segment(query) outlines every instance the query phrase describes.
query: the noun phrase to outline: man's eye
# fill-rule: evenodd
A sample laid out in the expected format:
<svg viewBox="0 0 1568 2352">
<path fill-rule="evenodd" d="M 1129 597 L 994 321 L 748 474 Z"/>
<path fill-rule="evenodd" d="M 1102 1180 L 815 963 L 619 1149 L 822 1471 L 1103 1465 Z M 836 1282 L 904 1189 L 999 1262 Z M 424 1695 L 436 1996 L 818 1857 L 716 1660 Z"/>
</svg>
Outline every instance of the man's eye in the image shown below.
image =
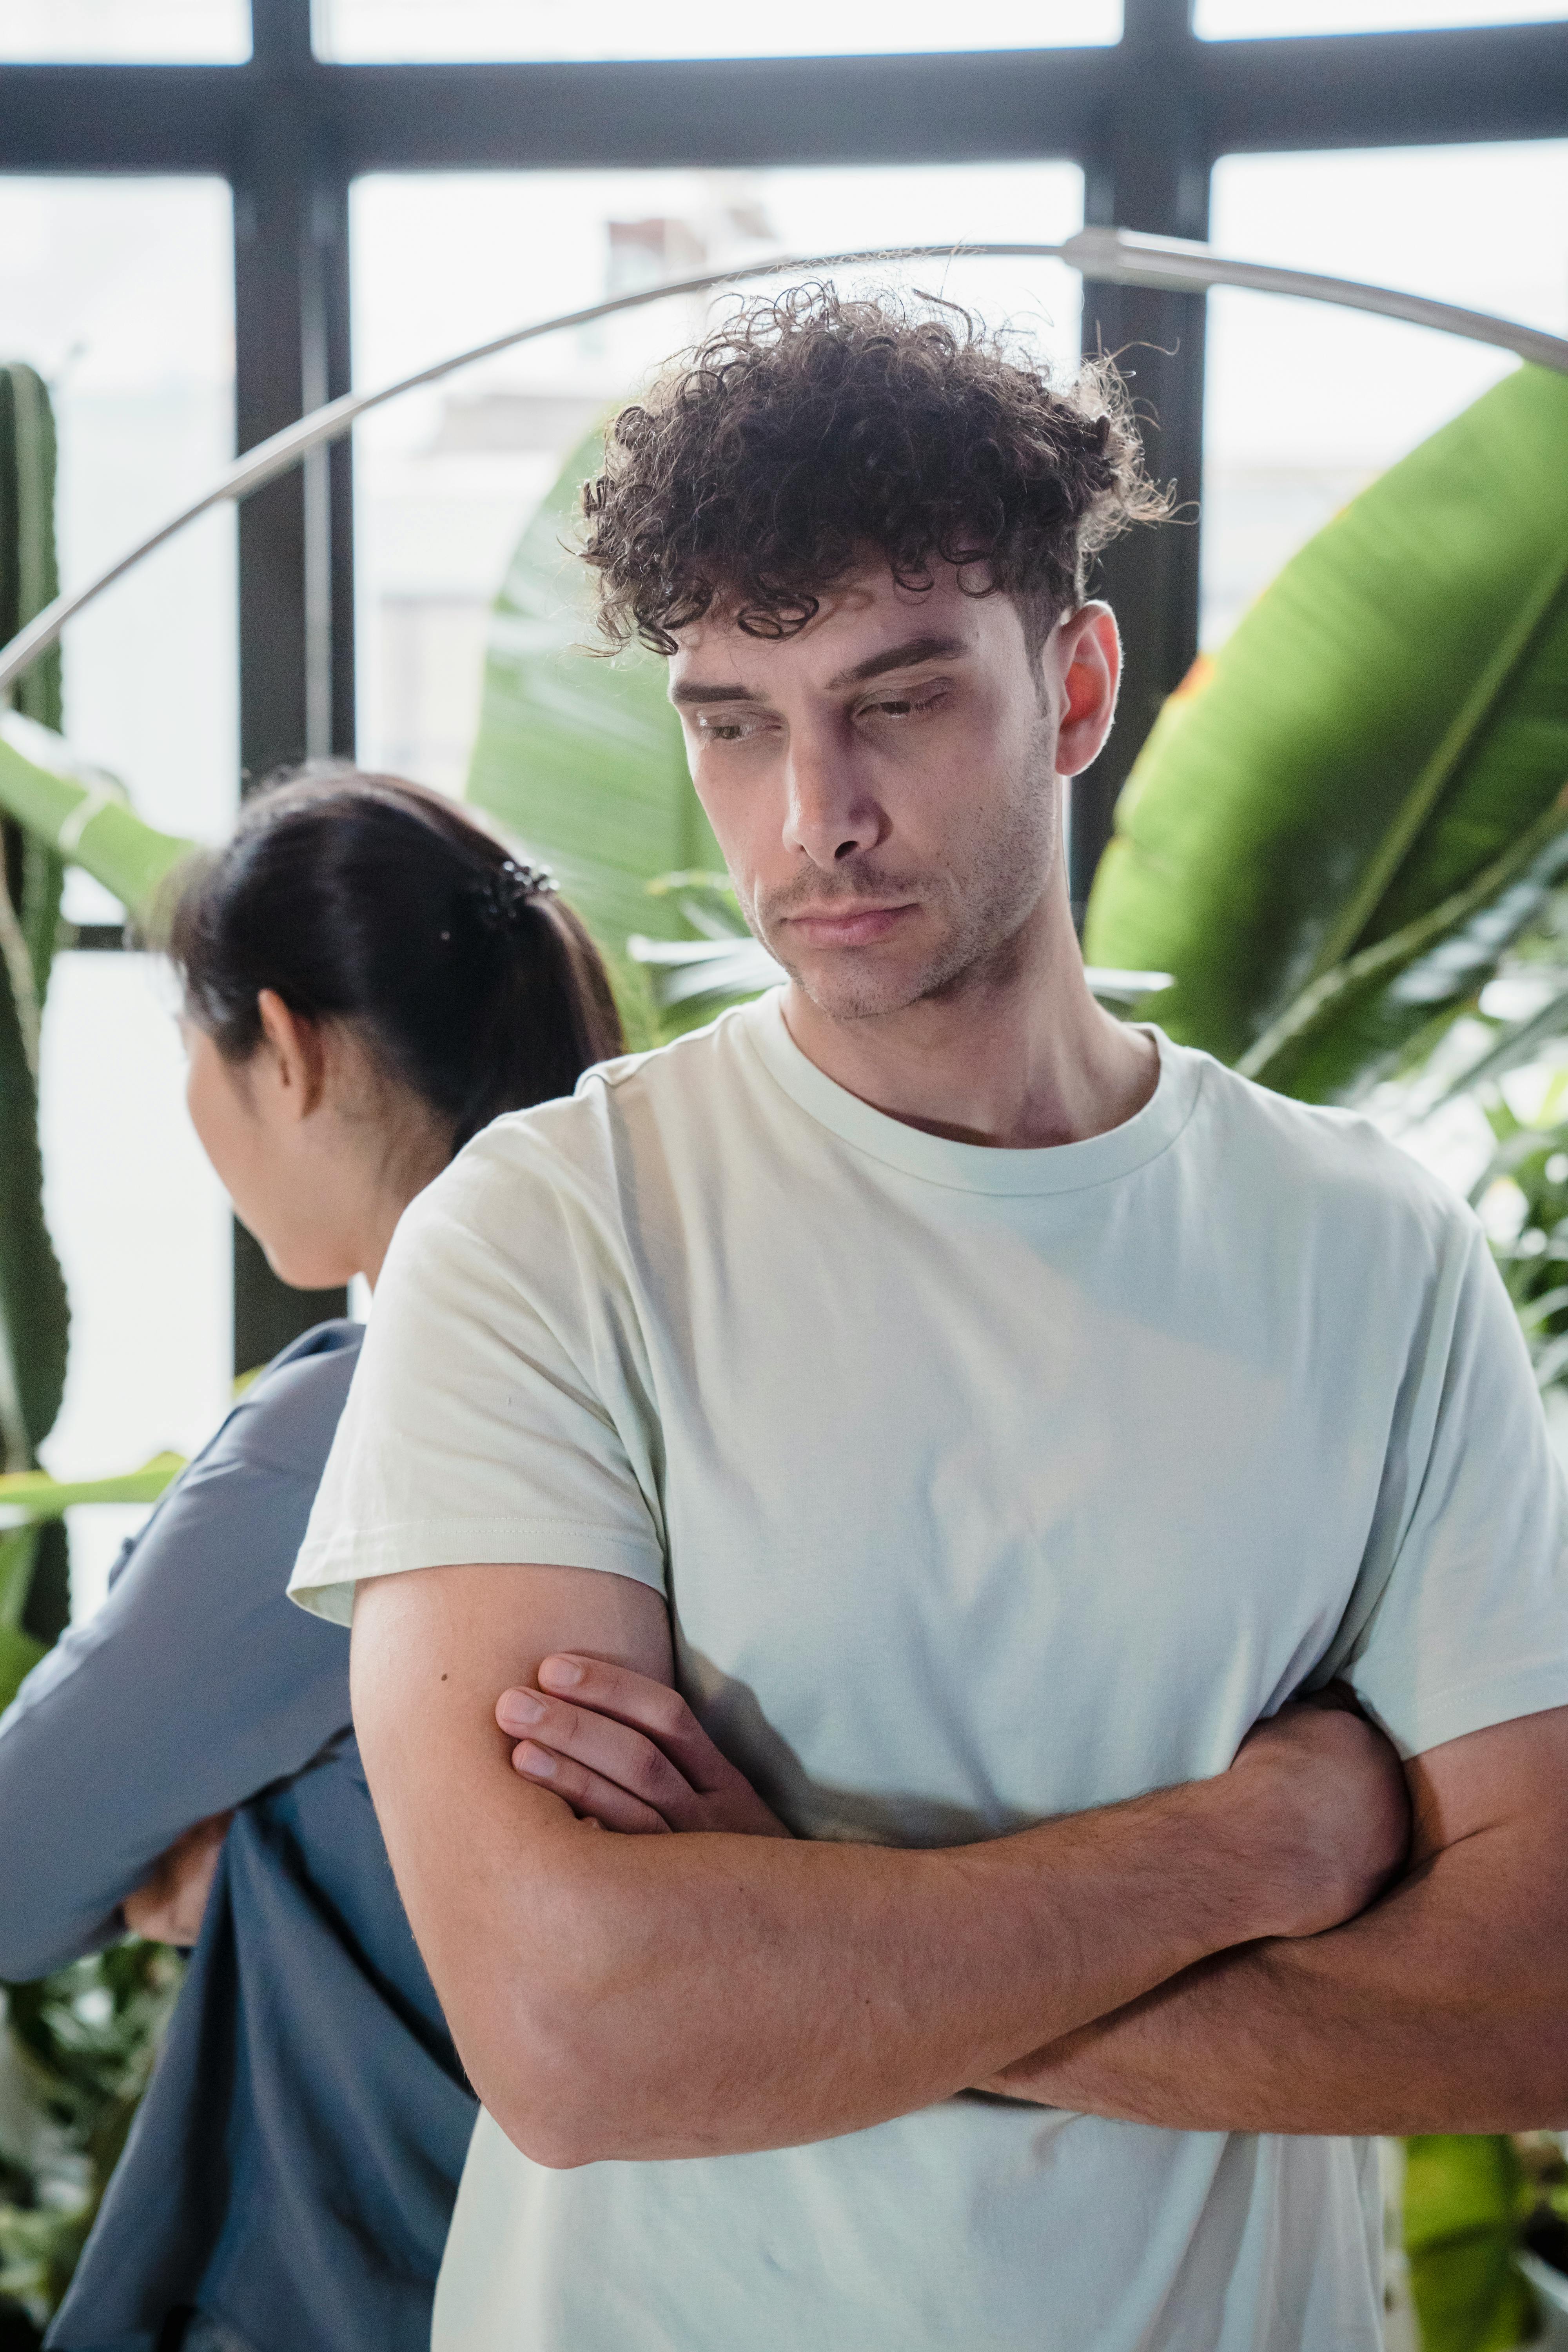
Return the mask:
<svg viewBox="0 0 1568 2352">
<path fill-rule="evenodd" d="M 757 731 L 759 723 L 754 718 L 742 717 L 721 719 L 703 717 L 697 721 L 697 731 L 702 739 L 721 742 L 731 743 L 744 740 Z"/>
<path fill-rule="evenodd" d="M 867 715 L 889 717 L 896 719 L 920 718 L 933 712 L 945 698 L 945 689 L 940 686 L 921 694 L 881 698 L 864 707 Z"/>
</svg>

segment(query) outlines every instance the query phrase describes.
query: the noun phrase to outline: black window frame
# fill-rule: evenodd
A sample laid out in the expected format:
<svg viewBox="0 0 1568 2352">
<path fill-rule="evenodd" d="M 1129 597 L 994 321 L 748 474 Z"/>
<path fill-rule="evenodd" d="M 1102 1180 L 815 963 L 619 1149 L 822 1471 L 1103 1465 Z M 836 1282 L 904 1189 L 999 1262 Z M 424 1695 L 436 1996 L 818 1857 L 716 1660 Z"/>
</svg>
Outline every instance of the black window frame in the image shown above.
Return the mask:
<svg viewBox="0 0 1568 2352">
<path fill-rule="evenodd" d="M 1208 42 L 1192 32 L 1192 0 L 1126 0 L 1123 37 L 1114 47 L 818 58 L 384 65 L 324 63 L 311 50 L 310 0 L 252 0 L 253 55 L 232 65 L 0 64 L 0 169 L 9 173 L 218 174 L 234 188 L 237 444 L 241 452 L 350 386 L 348 197 L 353 180 L 371 171 L 928 163 L 1066 159 L 1084 170 L 1086 221 L 1189 238 L 1206 237 L 1211 167 L 1224 154 L 1528 140 L 1568 136 L 1568 23 Z M 238 519 L 240 760 L 246 780 L 307 755 L 353 755 L 354 734 L 352 457 L 345 441 L 244 503 Z M 1198 640 L 1199 526 L 1140 535 L 1110 552 L 1105 583 L 1128 639 L 1128 673 L 1114 743 L 1074 793 L 1071 861 L 1074 899 L 1086 896 L 1121 783 L 1161 702 L 1190 666 Z M 1205 298 L 1088 283 L 1084 289 L 1084 343 L 1129 355 L 1155 471 L 1197 509 L 1202 474 Z M 247 1237 L 236 1231 L 236 1369 L 254 1365 L 341 1301 L 337 1296 L 285 1291 Z"/>
</svg>

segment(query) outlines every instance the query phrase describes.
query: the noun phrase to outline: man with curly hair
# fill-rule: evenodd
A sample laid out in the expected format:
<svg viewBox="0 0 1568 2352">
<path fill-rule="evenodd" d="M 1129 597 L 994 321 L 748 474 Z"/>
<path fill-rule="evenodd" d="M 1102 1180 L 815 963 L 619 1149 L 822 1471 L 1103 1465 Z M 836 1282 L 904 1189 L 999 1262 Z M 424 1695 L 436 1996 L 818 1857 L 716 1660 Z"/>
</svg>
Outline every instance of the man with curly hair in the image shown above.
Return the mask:
<svg viewBox="0 0 1568 2352">
<path fill-rule="evenodd" d="M 665 655 L 698 793 L 784 987 L 669 1047 L 590 1073 L 573 1099 L 497 1122 L 421 1197 L 398 1231 L 295 1590 L 353 1624 L 356 1725 L 400 1886 L 485 2112 L 475 2135 L 437 2305 L 438 2352 L 1375 2352 L 1381 2334 L 1374 2133 L 1568 2120 L 1561 1844 L 1568 1770 L 1564 1508 L 1519 1333 L 1474 1219 L 1361 1121 L 1282 1101 L 1092 1000 L 1062 875 L 1061 792 L 1106 740 L 1120 667 L 1114 619 L 1086 590 L 1094 550 L 1159 506 L 1109 374 L 1065 384 L 960 316 L 805 290 L 742 310 L 621 416 L 584 507 L 606 634 Z"/>
</svg>

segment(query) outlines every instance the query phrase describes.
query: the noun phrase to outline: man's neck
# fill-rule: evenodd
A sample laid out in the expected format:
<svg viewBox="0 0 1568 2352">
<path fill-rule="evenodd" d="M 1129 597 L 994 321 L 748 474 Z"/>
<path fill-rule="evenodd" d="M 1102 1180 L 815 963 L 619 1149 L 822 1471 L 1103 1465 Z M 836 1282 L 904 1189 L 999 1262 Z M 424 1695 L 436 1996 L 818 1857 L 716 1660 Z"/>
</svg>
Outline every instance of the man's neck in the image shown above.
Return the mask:
<svg viewBox="0 0 1568 2352">
<path fill-rule="evenodd" d="M 1158 1054 L 1152 1039 L 1107 1015 L 1089 991 L 1065 898 L 1053 892 L 1009 952 L 942 992 L 891 1013 L 845 1021 L 826 1014 L 793 982 L 785 993 L 784 1015 L 793 1041 L 824 1074 L 880 1112 L 912 1127 L 964 1142 L 996 1148 L 1037 1148 L 1082 1140 L 1121 1126 L 1150 1099 L 1158 1079 Z"/>
</svg>

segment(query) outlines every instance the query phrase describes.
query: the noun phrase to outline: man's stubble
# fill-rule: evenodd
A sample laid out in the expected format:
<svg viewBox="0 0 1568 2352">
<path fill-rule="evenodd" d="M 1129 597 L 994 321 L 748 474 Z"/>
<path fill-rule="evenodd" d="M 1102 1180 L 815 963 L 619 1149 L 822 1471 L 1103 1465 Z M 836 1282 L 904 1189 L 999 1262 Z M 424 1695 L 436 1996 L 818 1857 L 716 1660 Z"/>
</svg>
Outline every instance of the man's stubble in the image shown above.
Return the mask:
<svg viewBox="0 0 1568 2352">
<path fill-rule="evenodd" d="M 970 991 L 1005 983 L 1016 965 L 1021 936 L 1049 885 L 1059 852 L 1059 796 L 1050 755 L 1052 734 L 1043 724 L 1035 736 L 1027 768 L 1006 796 L 995 824 L 973 827 L 942 873 L 909 876 L 870 856 L 854 857 L 830 875 L 814 872 L 766 895 L 741 893 L 743 911 L 753 933 L 818 1011 L 832 1020 L 848 1022 L 888 1016 L 921 1002 L 949 1000 Z M 889 959 L 879 964 L 877 949 L 829 951 L 816 970 L 793 955 L 779 928 L 802 907 L 851 906 L 857 901 L 914 901 L 946 918 L 928 953 L 911 968 Z"/>
</svg>

